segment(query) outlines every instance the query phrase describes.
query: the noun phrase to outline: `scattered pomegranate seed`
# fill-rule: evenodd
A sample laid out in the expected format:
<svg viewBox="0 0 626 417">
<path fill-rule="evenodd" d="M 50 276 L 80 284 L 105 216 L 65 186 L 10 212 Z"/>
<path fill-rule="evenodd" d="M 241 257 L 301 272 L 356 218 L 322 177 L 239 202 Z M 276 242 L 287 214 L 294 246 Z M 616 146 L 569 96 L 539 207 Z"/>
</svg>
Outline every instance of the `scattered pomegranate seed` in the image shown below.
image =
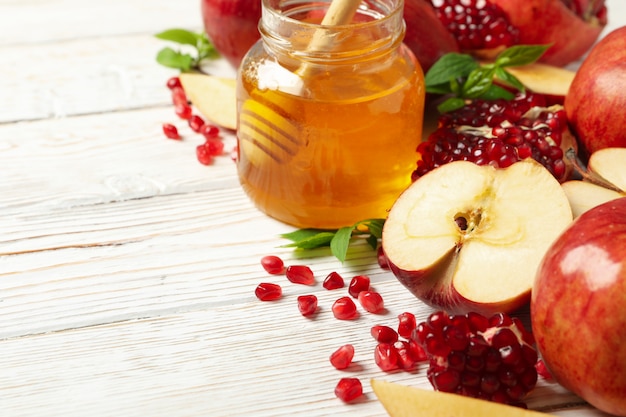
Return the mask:
<svg viewBox="0 0 626 417">
<path fill-rule="evenodd" d="M 359 292 L 358 298 L 359 302 L 363 308 L 367 311 L 371 313 L 379 313 L 384 312 L 384 301 L 380 293 L 369 290 Z"/>
<path fill-rule="evenodd" d="M 370 286 L 370 278 L 365 275 L 357 275 L 352 278 L 349 284 L 348 292 L 352 297 L 357 298 L 360 292 L 369 290 Z"/>
<path fill-rule="evenodd" d="M 171 90 L 171 95 L 174 106 L 181 105 L 189 105 L 189 103 L 185 92 L 182 87 L 178 86 L 179 87 L 173 87 Z"/>
<path fill-rule="evenodd" d="M 389 262 L 387 257 L 382 246 L 377 247 L 377 262 L 380 267 L 385 270 L 386 270 L 390 269 Z"/>
<path fill-rule="evenodd" d="M 399 368 L 409 371 L 414 369 L 417 363 L 420 361 L 419 358 L 414 355 L 414 351 L 411 347 L 409 341 L 399 340 L 393 344 L 398 356 L 397 363 Z"/>
<path fill-rule="evenodd" d="M 286 276 L 288 280 L 294 283 L 308 285 L 314 285 L 315 283 L 314 275 L 312 271 L 308 266 L 302 265 L 292 265 L 287 267 L 286 272 Z"/>
<path fill-rule="evenodd" d="M 209 152 L 208 148 L 202 144 L 203 145 L 198 145 L 196 148 L 196 155 L 199 162 L 204 165 L 210 165 L 213 161 L 213 157 Z"/>
<path fill-rule="evenodd" d="M 350 377 L 341 378 L 335 388 L 335 395 L 340 399 L 345 402 L 349 402 L 353 401 L 362 396 L 363 392 L 362 383 L 358 378 Z"/>
<path fill-rule="evenodd" d="M 205 123 L 204 119 L 201 116 L 197 115 L 193 115 L 189 118 L 188 122 L 190 127 L 194 132 L 199 133 L 202 127 Z"/>
<path fill-rule="evenodd" d="M 426 352 L 422 346 L 415 340 L 413 339 L 408 340 L 409 345 L 409 349 L 411 353 L 411 355 L 415 360 L 417 362 L 423 362 L 428 360 L 428 356 Z"/>
<path fill-rule="evenodd" d="M 185 103 L 183 104 L 179 104 L 175 105 L 175 114 L 180 118 L 185 120 L 189 120 L 192 117 L 193 111 L 191 106 Z"/>
<path fill-rule="evenodd" d="M 352 320 L 358 318 L 358 313 L 355 302 L 349 297 L 345 296 L 338 299 L 334 302 L 332 306 L 332 310 L 334 317 L 340 320 Z"/>
<path fill-rule="evenodd" d="M 298 309 L 303 316 L 309 316 L 313 315 L 316 311 L 318 306 L 318 298 L 314 295 L 302 295 L 297 298 Z"/>
<path fill-rule="evenodd" d="M 224 148 L 224 142 L 218 139 L 207 139 L 204 145 L 207 149 L 207 152 L 212 156 L 219 156 L 223 154 Z"/>
<path fill-rule="evenodd" d="M 180 140 L 182 136 L 180 136 L 177 128 L 173 124 L 167 123 L 163 123 L 162 128 L 163 132 L 167 138 L 171 139 Z"/>
<path fill-rule="evenodd" d="M 268 255 L 261 258 L 261 264 L 265 271 L 273 275 L 279 275 L 283 273 L 285 269 L 283 260 L 280 257 L 272 255 Z"/>
<path fill-rule="evenodd" d="M 417 326 L 415 315 L 409 312 L 404 312 L 398 315 L 398 334 L 402 337 L 407 339 L 411 339 L 415 330 Z"/>
<path fill-rule="evenodd" d="M 342 346 L 332 353 L 329 358 L 331 363 L 336 369 L 341 370 L 346 369 L 352 362 L 354 355 L 355 351 L 354 346 L 350 344 L 347 344 Z"/>
<path fill-rule="evenodd" d="M 334 272 L 329 273 L 323 282 L 323 287 L 328 290 L 332 290 L 341 288 L 345 285 L 343 277 L 338 273 L 333 271 Z"/>
<path fill-rule="evenodd" d="M 200 132 L 206 139 L 217 139 L 220 135 L 220 131 L 219 127 L 209 123 L 206 123 L 201 127 Z"/>
<path fill-rule="evenodd" d="M 374 354 L 375 363 L 378 365 L 381 370 L 387 372 L 395 370 L 399 368 L 399 357 L 398 352 L 394 344 L 388 343 L 378 343 L 375 349 Z"/>
<path fill-rule="evenodd" d="M 282 288 L 278 284 L 270 283 L 260 283 L 255 290 L 255 294 L 258 299 L 262 301 L 273 301 L 279 299 L 282 295 Z"/>
<path fill-rule="evenodd" d="M 539 359 L 536 364 L 535 366 L 537 370 L 538 375 L 540 375 L 544 379 L 549 381 L 553 379 L 553 377 L 551 373 L 547 367 L 543 359 Z"/>
<path fill-rule="evenodd" d="M 395 330 L 388 326 L 382 325 L 376 325 L 371 328 L 370 332 L 372 336 L 377 342 L 384 343 L 395 343 L 398 339 L 399 335 Z"/>
<path fill-rule="evenodd" d="M 166 83 L 167 88 L 171 90 L 175 88 L 176 87 L 182 88 L 182 85 L 180 80 L 179 77 L 175 76 L 169 78 Z"/>
<path fill-rule="evenodd" d="M 503 314 L 497 314 L 489 318 L 476 313 L 469 313 L 465 315 L 448 315 L 443 312 L 435 312 L 417 326 L 416 334 L 417 340 L 423 347 L 429 357 L 428 379 L 436 390 L 449 392 L 516 405 L 520 405 L 522 398 L 535 387 L 537 380 L 537 371 L 535 367 L 537 356 L 532 336 L 524 327 L 520 321 Z"/>
</svg>

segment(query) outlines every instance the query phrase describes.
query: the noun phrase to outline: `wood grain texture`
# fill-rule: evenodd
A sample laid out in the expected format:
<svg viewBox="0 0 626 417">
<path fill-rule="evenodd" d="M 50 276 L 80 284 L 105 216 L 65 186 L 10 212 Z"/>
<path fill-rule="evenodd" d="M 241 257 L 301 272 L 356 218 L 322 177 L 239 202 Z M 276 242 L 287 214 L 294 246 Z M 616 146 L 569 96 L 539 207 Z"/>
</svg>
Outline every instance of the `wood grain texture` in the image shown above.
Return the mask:
<svg viewBox="0 0 626 417">
<path fill-rule="evenodd" d="M 305 256 L 286 247 L 279 234 L 294 230 L 259 213 L 240 189 L 234 162 L 226 154 L 209 167 L 197 163 L 194 150 L 202 139 L 174 115 L 165 81 L 176 72 L 158 66 L 153 57 L 164 44 L 152 35 L 173 26 L 201 30 L 198 0 L 163 1 L 113 0 L 108 2 L 7 0 L 0 2 L 0 234 L 0 415 L 15 417 L 90 417 L 319 416 L 384 416 L 367 382 L 373 377 L 428 388 L 423 366 L 412 372 L 381 373 L 374 363 L 370 327 L 375 324 L 395 325 L 396 315 L 409 310 L 424 320 L 431 309 L 412 297 L 391 274 L 377 267 L 374 254 L 364 243 L 353 247 L 342 265 L 323 248 Z M 331 271 L 340 272 L 346 280 L 357 274 L 367 274 L 386 300 L 387 310 L 382 316 L 362 313 L 358 320 L 345 322 L 334 319 L 329 308 L 347 290 L 326 291 L 320 283 Z M 532 407 L 565 416 L 602 416 L 556 384 L 542 382 L 527 402 Z M 313 267 L 317 283 L 313 286 L 296 285 L 265 273 L 258 262 L 266 254 L 280 254 L 288 264 L 304 263 Z M 364 383 L 366 396 L 356 404 L 344 405 L 332 393 L 341 376 L 359 376 Z M 336 371 L 327 360 L 330 353 L 346 342 L 356 345 L 356 363 L 346 371 Z M 262 303 L 253 296 L 256 285 L 266 280 L 283 284 L 284 296 L 278 302 Z M 321 309 L 312 319 L 305 319 L 297 312 L 296 297 L 302 294 L 317 294 Z M 182 141 L 167 140 L 160 131 L 163 122 L 176 123 L 184 137 Z M 233 73 L 218 60 L 210 71 Z M 236 144 L 233 134 L 224 132 L 227 150 Z M 623 4 L 609 0 L 609 6 L 624 12 Z"/>
</svg>

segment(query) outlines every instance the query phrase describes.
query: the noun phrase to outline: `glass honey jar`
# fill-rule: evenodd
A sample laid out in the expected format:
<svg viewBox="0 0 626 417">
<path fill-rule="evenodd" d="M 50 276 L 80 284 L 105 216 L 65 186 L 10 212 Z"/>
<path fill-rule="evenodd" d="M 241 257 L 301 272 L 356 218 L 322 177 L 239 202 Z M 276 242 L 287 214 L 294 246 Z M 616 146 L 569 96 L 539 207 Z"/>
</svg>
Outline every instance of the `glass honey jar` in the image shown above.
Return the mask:
<svg viewBox="0 0 626 417">
<path fill-rule="evenodd" d="M 410 184 L 417 157 L 416 148 L 421 139 L 425 93 L 423 72 L 414 55 L 402 42 L 405 31 L 402 0 L 368 0 L 360 2 L 349 22 L 327 25 L 323 19 L 331 5 L 331 1 L 279 0 L 262 0 L 262 17 L 258 27 L 262 37 L 243 59 L 237 74 L 238 142 L 237 170 L 242 186 L 255 205 L 266 214 L 283 222 L 302 228 L 337 229 L 369 218 L 383 218 L 401 192 Z"/>
</svg>

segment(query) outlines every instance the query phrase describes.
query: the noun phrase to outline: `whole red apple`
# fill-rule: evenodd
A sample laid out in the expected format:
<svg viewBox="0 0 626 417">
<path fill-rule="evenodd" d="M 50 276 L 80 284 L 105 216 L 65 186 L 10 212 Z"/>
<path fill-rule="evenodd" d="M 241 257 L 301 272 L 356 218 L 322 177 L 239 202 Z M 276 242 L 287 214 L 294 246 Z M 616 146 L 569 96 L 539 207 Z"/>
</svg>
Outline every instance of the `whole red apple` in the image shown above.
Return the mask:
<svg viewBox="0 0 626 417">
<path fill-rule="evenodd" d="M 547 251 L 538 269 L 531 296 L 531 322 L 538 349 L 550 371 L 558 382 L 599 409 L 615 415 L 626 416 L 626 198 L 621 198 L 598 206 L 584 213 L 574 221 Z"/>
<path fill-rule="evenodd" d="M 261 0 L 201 0 L 201 12 L 205 31 L 218 52 L 235 68 L 239 66 L 243 57 L 254 43 L 259 39 L 258 25 L 261 15 Z"/>
<path fill-rule="evenodd" d="M 626 25 L 613 31 L 607 35 L 595 45 L 581 65 L 574 78 L 565 100 L 565 109 L 572 128 L 588 154 L 600 149 L 610 147 L 626 147 L 626 118 L 623 113 L 626 108 Z"/>
</svg>

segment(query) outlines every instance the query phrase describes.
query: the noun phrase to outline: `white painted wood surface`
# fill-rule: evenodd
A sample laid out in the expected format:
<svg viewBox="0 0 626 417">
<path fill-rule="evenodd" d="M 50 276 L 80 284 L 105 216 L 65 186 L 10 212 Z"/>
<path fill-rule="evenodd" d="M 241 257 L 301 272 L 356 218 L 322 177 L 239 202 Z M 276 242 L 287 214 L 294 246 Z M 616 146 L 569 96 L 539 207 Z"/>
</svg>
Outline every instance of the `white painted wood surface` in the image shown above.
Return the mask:
<svg viewBox="0 0 626 417">
<path fill-rule="evenodd" d="M 174 116 L 165 82 L 174 72 L 156 64 L 154 56 L 165 44 L 152 36 L 172 26 L 201 30 L 198 0 L 163 1 L 115 0 L 104 2 L 69 0 L 1 0 L 0 5 L 0 387 L 1 416 L 170 416 L 384 416 L 385 412 L 373 396 L 368 381 L 372 376 L 428 388 L 423 367 L 412 373 L 382 373 L 373 362 L 370 326 L 379 323 L 394 325 L 396 315 L 410 310 L 423 320 L 430 310 L 410 296 L 391 275 L 377 268 L 372 252 L 365 245 L 352 249 L 344 266 L 321 249 L 305 260 L 280 245 L 287 243 L 277 235 L 293 229 L 259 214 L 240 189 L 233 162 L 225 156 L 208 168 L 197 163 L 194 152 L 199 139 Z M 339 271 L 347 280 L 356 274 L 367 273 L 385 298 L 389 312 L 379 316 L 364 313 L 354 323 L 333 320 L 329 305 L 346 290 L 325 291 L 320 283 L 330 271 Z M 531 408 L 547 409 L 564 416 L 602 416 L 557 385 L 542 382 L 528 401 Z M 311 264 L 319 282 L 314 288 L 289 284 L 284 277 L 270 278 L 260 267 L 259 258 L 275 252 L 289 263 Z M 338 378 L 348 375 L 359 376 L 365 384 L 365 399 L 347 406 L 332 395 Z M 335 371 L 327 361 L 330 353 L 345 342 L 356 346 L 356 364 L 348 371 Z M 261 280 L 283 283 L 285 295 L 280 302 L 263 303 L 254 298 L 254 289 Z M 314 319 L 304 319 L 296 309 L 296 295 L 315 292 L 322 306 Z M 608 0 L 613 28 L 626 23 L 626 8 L 621 0 Z M 161 122 L 176 122 L 185 138 L 181 143 L 165 139 L 160 130 Z"/>
</svg>

